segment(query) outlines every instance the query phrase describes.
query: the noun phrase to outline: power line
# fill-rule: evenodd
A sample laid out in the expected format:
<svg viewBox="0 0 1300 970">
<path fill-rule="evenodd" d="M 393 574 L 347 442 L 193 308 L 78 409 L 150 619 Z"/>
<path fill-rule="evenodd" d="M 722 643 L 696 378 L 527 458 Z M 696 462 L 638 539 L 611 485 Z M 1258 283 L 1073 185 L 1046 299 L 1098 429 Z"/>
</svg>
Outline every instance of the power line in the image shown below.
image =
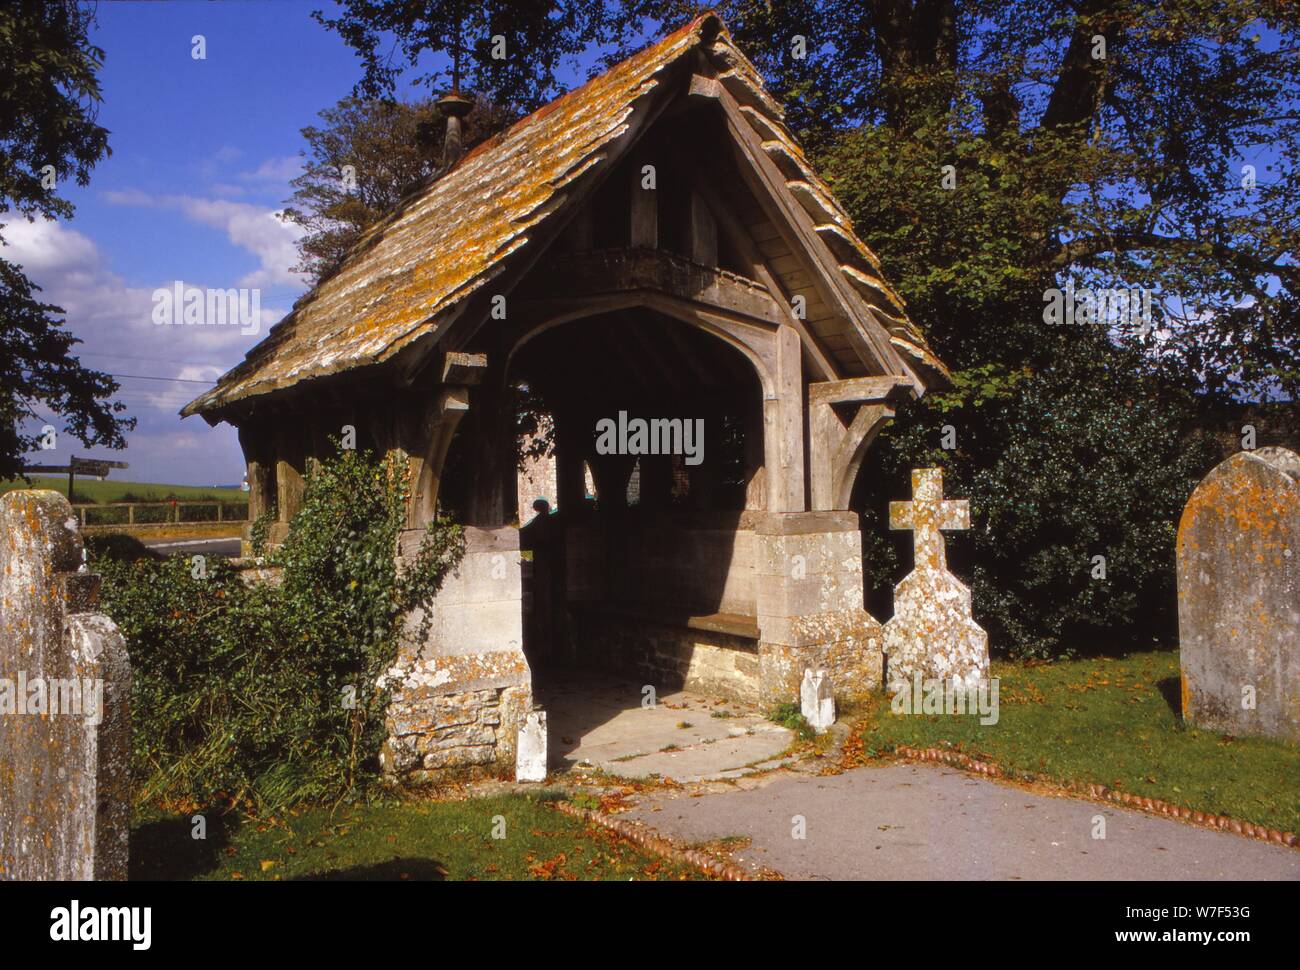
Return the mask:
<svg viewBox="0 0 1300 970">
<path fill-rule="evenodd" d="M 212 385 L 217 382 L 210 380 L 173 378 L 141 375 L 136 375 L 114 374 L 110 373 L 109 376 L 122 379 L 138 379 L 158 381 L 201 384 Z"/>
</svg>

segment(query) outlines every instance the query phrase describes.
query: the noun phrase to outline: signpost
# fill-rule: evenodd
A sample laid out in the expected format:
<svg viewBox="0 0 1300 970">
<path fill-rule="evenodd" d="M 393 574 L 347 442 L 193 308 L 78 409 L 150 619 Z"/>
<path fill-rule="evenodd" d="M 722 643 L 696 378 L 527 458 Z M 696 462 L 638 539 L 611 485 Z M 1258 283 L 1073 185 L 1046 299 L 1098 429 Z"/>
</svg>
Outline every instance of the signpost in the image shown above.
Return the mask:
<svg viewBox="0 0 1300 970">
<path fill-rule="evenodd" d="M 111 469 L 125 469 L 129 467 L 127 463 L 96 459 L 90 459 L 73 456 L 68 465 L 28 465 L 22 470 L 26 474 L 36 473 L 51 474 L 68 473 L 68 484 L 67 497 L 70 504 L 74 501 L 74 490 L 75 476 L 79 474 L 85 477 L 105 478 Z"/>
</svg>

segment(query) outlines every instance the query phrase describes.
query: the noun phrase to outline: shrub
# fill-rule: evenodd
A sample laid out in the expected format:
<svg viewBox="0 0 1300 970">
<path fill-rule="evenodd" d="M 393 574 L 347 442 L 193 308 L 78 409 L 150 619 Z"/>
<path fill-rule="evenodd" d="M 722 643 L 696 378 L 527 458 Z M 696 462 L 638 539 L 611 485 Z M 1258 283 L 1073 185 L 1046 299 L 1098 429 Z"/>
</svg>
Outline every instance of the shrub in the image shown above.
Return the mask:
<svg viewBox="0 0 1300 970">
<path fill-rule="evenodd" d="M 226 561 L 182 559 L 122 561 L 101 557 L 94 564 L 104 576 L 102 604 L 126 635 L 133 668 L 133 767 L 138 800 L 197 806 L 226 802 L 266 813 L 297 802 L 342 799 L 363 794 L 375 778 L 387 695 L 376 683 L 395 658 L 404 614 L 433 595 L 463 549 L 460 529 L 442 518 L 430 524 L 415 561 L 399 571 L 394 552 L 405 521 L 408 488 L 400 464 L 346 451 L 337 458 L 316 465 L 309 474 L 302 509 L 293 520 L 287 541 L 269 559 L 283 570 L 281 584 L 247 584 Z"/>
</svg>

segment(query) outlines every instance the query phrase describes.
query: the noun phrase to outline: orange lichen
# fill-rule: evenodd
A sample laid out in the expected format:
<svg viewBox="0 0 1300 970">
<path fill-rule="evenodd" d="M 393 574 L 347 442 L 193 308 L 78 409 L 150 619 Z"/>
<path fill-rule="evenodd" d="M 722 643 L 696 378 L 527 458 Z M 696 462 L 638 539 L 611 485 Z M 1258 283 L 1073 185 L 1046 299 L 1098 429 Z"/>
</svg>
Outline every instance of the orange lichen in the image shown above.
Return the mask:
<svg viewBox="0 0 1300 970">
<path fill-rule="evenodd" d="M 337 272 L 322 280 L 216 388 L 187 405 L 182 414 L 211 412 L 237 400 L 291 386 L 305 380 L 388 360 L 415 342 L 438 332 L 470 296 L 492 282 L 510 256 L 531 244 L 538 229 L 573 201 L 577 187 L 605 166 L 609 147 L 627 132 L 635 115 L 646 110 L 646 98 L 660 90 L 668 71 L 697 49 L 712 59 L 727 90 L 737 97 L 750 124 L 765 141 L 780 147 L 797 171 L 786 185 L 806 196 L 815 222 L 830 222 L 848 251 L 836 258 L 864 301 L 867 316 L 878 319 L 895 347 L 935 371 L 944 371 L 904 312 L 901 299 L 880 277 L 877 259 L 852 232 L 851 224 L 826 185 L 814 173 L 782 120 L 782 109 L 767 94 L 755 69 L 734 45 L 718 17 L 708 13 L 525 118 L 462 157 L 453 169 L 411 195 L 391 214 L 364 234 Z M 864 279 L 872 293 L 861 293 Z"/>
</svg>

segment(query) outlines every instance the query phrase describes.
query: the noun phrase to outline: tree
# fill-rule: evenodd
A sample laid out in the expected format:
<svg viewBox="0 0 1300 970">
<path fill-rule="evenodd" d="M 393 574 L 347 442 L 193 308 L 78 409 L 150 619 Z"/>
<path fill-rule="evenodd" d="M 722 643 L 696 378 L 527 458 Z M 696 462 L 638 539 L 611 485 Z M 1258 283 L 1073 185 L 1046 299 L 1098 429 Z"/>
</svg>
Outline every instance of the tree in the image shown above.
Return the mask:
<svg viewBox="0 0 1300 970">
<path fill-rule="evenodd" d="M 303 174 L 293 180 L 295 191 L 281 217 L 307 230 L 297 243 L 302 261 L 297 268 L 316 282 L 335 268 L 365 230 L 392 209 L 409 191 L 442 169 L 445 122 L 432 98 L 409 103 L 348 97 L 319 113 L 324 124 L 301 129 L 308 146 Z M 479 98 L 463 124 L 463 143 L 467 149 L 502 128 L 510 118 L 506 112 Z"/>
<path fill-rule="evenodd" d="M 313 17 L 348 43 L 363 61 L 364 73 L 354 92 L 369 98 L 392 98 L 403 67 L 425 71 L 414 78 L 412 83 L 426 90 L 462 85 L 485 96 L 492 103 L 531 112 L 561 92 L 557 73 L 559 66 L 605 36 L 605 0 L 544 0 L 523 4 L 510 0 L 335 0 L 343 12 L 333 19 L 316 10 Z"/>
<path fill-rule="evenodd" d="M 108 153 L 107 130 L 97 124 L 95 108 L 101 97 L 96 73 L 104 53 L 90 43 L 88 33 L 94 15 L 72 0 L 29 0 L 0 7 L 0 216 L 14 210 L 28 219 L 70 217 L 72 205 L 57 195 L 57 186 L 69 178 L 86 185 L 92 166 Z M 64 429 L 87 446 L 125 447 L 124 432 L 133 429 L 135 420 L 116 417 L 126 406 L 107 401 L 119 388 L 109 375 L 85 368 L 68 352 L 80 341 L 63 329 L 62 309 L 36 300 L 38 289 L 16 265 L 0 258 L 0 480 L 20 474 L 23 455 L 35 448 L 41 435 L 28 429 L 41 404 L 64 421 Z"/>
</svg>

